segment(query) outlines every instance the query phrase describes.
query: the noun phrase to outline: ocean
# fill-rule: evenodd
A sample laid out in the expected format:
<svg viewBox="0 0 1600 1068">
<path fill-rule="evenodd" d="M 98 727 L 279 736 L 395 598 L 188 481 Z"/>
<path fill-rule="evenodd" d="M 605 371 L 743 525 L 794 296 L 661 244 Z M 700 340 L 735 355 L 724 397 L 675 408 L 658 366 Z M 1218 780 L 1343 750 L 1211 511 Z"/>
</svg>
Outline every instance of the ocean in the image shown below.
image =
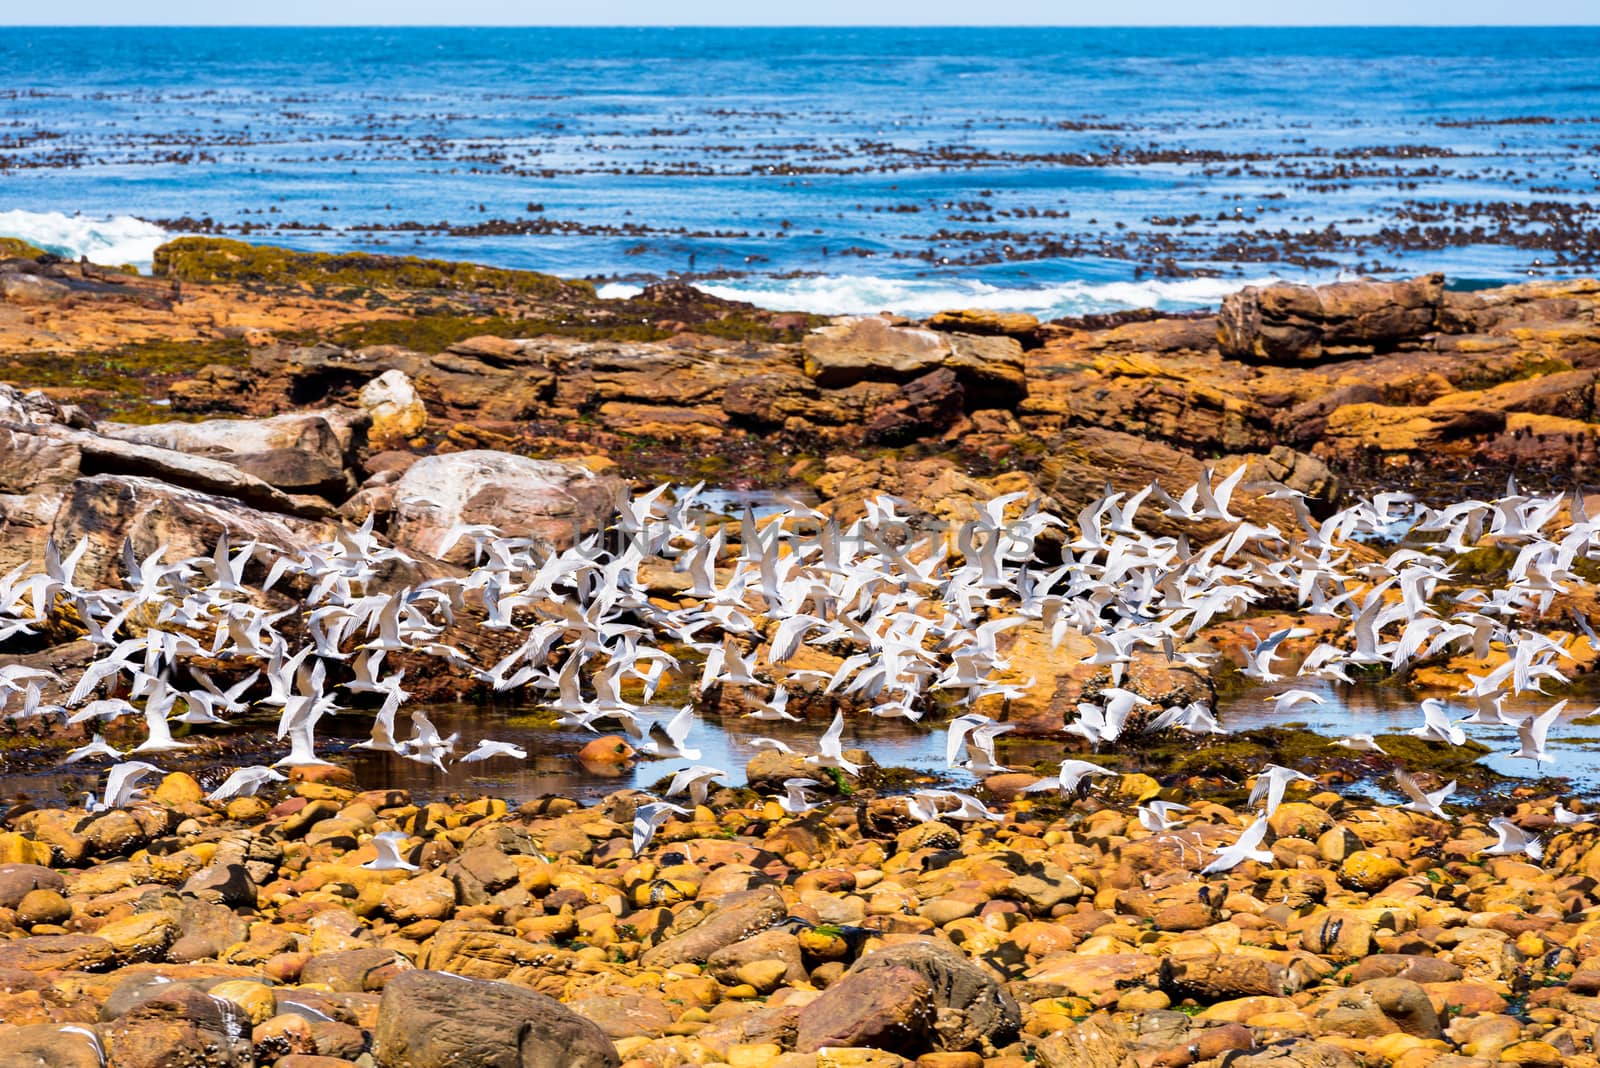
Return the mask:
<svg viewBox="0 0 1600 1068">
<path fill-rule="evenodd" d="M 1596 273 L 1600 245 L 1600 29 L 14 29 L 0 37 L 0 235 L 21 236 L 62 254 L 141 266 L 171 234 L 204 232 L 312 250 L 352 249 L 464 259 L 594 279 L 619 296 L 652 279 L 683 276 L 718 294 L 775 307 L 840 312 L 982 306 L 1061 316 L 1140 306 L 1203 308 L 1245 282 L 1445 271 L 1456 286 Z"/>
</svg>

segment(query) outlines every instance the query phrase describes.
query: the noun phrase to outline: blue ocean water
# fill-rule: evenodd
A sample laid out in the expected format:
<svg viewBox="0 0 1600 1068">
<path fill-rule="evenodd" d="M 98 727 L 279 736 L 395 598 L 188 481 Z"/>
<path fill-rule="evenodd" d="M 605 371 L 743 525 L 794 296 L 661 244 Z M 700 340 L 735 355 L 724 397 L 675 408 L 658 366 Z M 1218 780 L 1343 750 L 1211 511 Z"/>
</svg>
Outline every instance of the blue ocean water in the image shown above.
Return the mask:
<svg viewBox="0 0 1600 1068">
<path fill-rule="evenodd" d="M 724 295 L 822 311 L 919 310 L 978 304 L 1064 315 L 1133 305 L 1200 306 L 1248 279 L 1446 271 L 1460 285 L 1597 271 L 1600 245 L 1600 29 L 7 29 L 0 41 L 0 231 L 107 262 L 141 262 L 169 232 L 215 232 L 308 249 L 367 249 L 468 259 L 599 279 L 620 293 L 644 280 L 683 274 Z"/>
</svg>

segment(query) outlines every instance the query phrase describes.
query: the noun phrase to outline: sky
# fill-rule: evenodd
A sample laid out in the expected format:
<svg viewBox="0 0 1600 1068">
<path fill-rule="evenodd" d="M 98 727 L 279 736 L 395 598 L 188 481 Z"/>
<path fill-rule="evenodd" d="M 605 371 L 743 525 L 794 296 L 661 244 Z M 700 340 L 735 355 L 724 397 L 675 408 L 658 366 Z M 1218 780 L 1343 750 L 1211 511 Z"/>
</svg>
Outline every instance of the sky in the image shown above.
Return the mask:
<svg viewBox="0 0 1600 1068">
<path fill-rule="evenodd" d="M 1600 22 L 1600 3 L 1595 0 L 1541 0 L 1537 3 L 1512 3 L 1507 0 L 1323 0 L 1298 5 L 1275 0 L 1019 0 L 997 5 L 975 5 L 969 0 L 810 0 L 792 5 L 765 0 L 589 0 L 455 0 L 447 5 L 434 0 L 274 0 L 270 3 L 218 3 L 214 0 L 79 0 L 69 5 L 11 3 L 0 14 L 0 25 L 602 25 L 1059 25 L 1063 26 L 1224 25 L 1588 25 Z"/>
</svg>

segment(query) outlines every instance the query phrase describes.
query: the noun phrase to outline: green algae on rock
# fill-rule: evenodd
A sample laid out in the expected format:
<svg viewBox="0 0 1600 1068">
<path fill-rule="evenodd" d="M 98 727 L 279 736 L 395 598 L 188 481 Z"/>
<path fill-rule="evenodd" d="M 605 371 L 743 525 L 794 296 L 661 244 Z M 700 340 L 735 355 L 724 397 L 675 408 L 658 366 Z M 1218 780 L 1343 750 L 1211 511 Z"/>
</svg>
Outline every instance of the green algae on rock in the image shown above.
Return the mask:
<svg viewBox="0 0 1600 1068">
<path fill-rule="evenodd" d="M 588 282 L 565 280 L 537 272 L 487 267 L 473 263 L 355 253 L 307 253 L 227 239 L 185 236 L 156 248 L 151 269 L 155 276 L 190 282 L 293 284 L 431 290 L 481 290 L 538 297 L 546 300 L 578 302 L 595 299 L 594 287 Z"/>
</svg>

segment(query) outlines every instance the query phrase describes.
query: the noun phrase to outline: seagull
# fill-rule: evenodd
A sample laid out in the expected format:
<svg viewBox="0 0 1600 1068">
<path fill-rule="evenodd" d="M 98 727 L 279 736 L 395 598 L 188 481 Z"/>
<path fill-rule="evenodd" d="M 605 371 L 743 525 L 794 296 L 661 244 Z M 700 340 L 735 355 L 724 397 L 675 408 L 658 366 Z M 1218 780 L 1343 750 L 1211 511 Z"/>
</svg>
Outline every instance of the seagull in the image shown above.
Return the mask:
<svg viewBox="0 0 1600 1068">
<path fill-rule="evenodd" d="M 647 755 L 661 758 L 695 760 L 700 758 L 701 750 L 687 747 L 688 737 L 694 722 L 693 705 L 684 705 L 670 718 L 659 725 L 668 738 L 664 744 L 647 735 L 635 746 L 638 751 Z"/>
<path fill-rule="evenodd" d="M 1247 859 L 1267 864 L 1275 859 L 1272 851 L 1260 847 L 1268 830 L 1267 817 L 1263 815 L 1256 818 L 1240 835 L 1233 845 L 1214 852 L 1212 861 L 1201 870 L 1200 874 L 1204 876 L 1228 871 Z"/>
<path fill-rule="evenodd" d="M 1328 744 L 1338 746 L 1357 751 L 1370 752 L 1386 755 L 1386 752 L 1371 734 L 1353 734 L 1346 737 L 1335 740 Z"/>
<path fill-rule="evenodd" d="M 658 829 L 674 814 L 685 816 L 692 815 L 689 811 L 677 805 L 665 802 L 651 802 L 636 807 L 632 828 L 632 851 L 636 857 L 640 855 L 655 835 Z"/>
<path fill-rule="evenodd" d="M 1265 796 L 1266 801 L 1264 816 L 1270 817 L 1275 813 L 1282 801 L 1286 788 L 1291 781 L 1302 781 L 1315 784 L 1316 780 L 1311 776 L 1279 765 L 1268 764 L 1258 773 L 1253 787 L 1246 804 L 1252 807 Z"/>
<path fill-rule="evenodd" d="M 103 735 L 96 733 L 88 744 L 73 749 L 66 754 L 60 763 L 69 764 L 88 759 L 107 758 L 112 759 L 121 757 L 123 753 L 107 743 Z"/>
<path fill-rule="evenodd" d="M 1138 807 L 1137 812 L 1140 825 L 1154 833 L 1163 833 L 1175 829 L 1179 825 L 1171 818 L 1174 813 L 1190 811 L 1190 806 L 1179 803 L 1156 800 Z"/>
<path fill-rule="evenodd" d="M 1403 793 L 1410 799 L 1410 803 L 1400 806 L 1406 810 L 1445 819 L 1449 818 L 1441 807 L 1444 800 L 1453 794 L 1457 784 L 1453 781 L 1434 792 L 1424 792 L 1414 778 L 1403 768 L 1397 767 L 1394 772 L 1394 778 Z"/>
<path fill-rule="evenodd" d="M 108 769 L 106 784 L 103 800 L 89 805 L 91 811 L 104 811 L 124 807 L 132 802 L 141 791 L 136 786 L 141 780 L 152 774 L 161 774 L 161 769 L 145 762 L 131 761 L 116 765 Z"/>
<path fill-rule="evenodd" d="M 1594 822 L 1594 818 L 1589 814 L 1573 812 L 1565 808 L 1560 801 L 1556 801 L 1553 810 L 1553 816 L 1556 824 L 1568 826 Z"/>
<path fill-rule="evenodd" d="M 192 748 L 194 744 L 175 740 L 171 733 L 171 725 L 167 715 L 167 706 L 171 701 L 159 702 L 153 695 L 146 703 L 145 716 L 148 733 L 147 738 L 133 749 L 132 753 L 157 752 L 168 752 Z"/>
<path fill-rule="evenodd" d="M 1510 755 L 1514 758 L 1530 759 L 1538 763 L 1555 762 L 1556 758 L 1548 753 L 1545 747 L 1549 729 L 1565 708 L 1568 700 L 1562 699 L 1541 714 L 1528 716 L 1518 725 L 1519 749 Z"/>
<path fill-rule="evenodd" d="M 907 801 L 909 815 L 921 822 L 928 822 L 935 819 L 943 818 L 961 822 L 973 820 L 982 820 L 998 822 L 1004 819 L 1004 814 L 990 810 L 974 797 L 959 792 L 943 790 L 918 790 Z M 947 799 L 958 802 L 955 808 L 947 811 L 940 811 L 939 801 Z"/>
<path fill-rule="evenodd" d="M 1239 671 L 1242 676 L 1267 684 L 1278 681 L 1282 677 L 1271 670 L 1271 663 L 1282 643 L 1287 640 L 1311 636 L 1314 632 L 1307 628 L 1283 628 L 1258 641 L 1247 653 L 1247 664 Z M 1255 632 L 1249 631 L 1253 637 Z"/>
<path fill-rule="evenodd" d="M 1498 836 L 1498 841 L 1494 846 L 1484 849 L 1481 854 L 1491 856 L 1507 856 L 1523 853 L 1535 861 L 1543 859 L 1543 847 L 1538 837 L 1530 835 L 1504 817 L 1489 820 L 1488 825 Z"/>
<path fill-rule="evenodd" d="M 819 753 L 804 758 L 807 765 L 819 767 L 835 767 L 849 775 L 858 775 L 861 766 L 844 758 L 842 747 L 843 713 L 842 709 L 837 711 L 829 727 L 819 739 Z"/>
<path fill-rule="evenodd" d="M 451 753 L 460 734 L 456 733 L 442 738 L 436 727 L 421 709 L 415 709 L 410 713 L 415 736 L 405 741 L 405 750 L 399 755 L 419 763 L 429 764 L 441 771 L 446 771 L 442 757 Z"/>
<path fill-rule="evenodd" d="M 1041 779 L 1025 788 L 1024 793 L 1046 792 L 1058 789 L 1062 797 L 1070 797 L 1077 793 L 1085 779 L 1096 776 L 1106 776 L 1117 777 L 1119 773 L 1087 761 L 1068 758 L 1061 761 L 1057 775 Z"/>
<path fill-rule="evenodd" d="M 459 763 L 469 763 L 478 762 L 501 756 L 505 756 L 520 760 L 526 759 L 528 755 L 526 751 L 515 744 L 487 739 L 481 739 L 474 750 L 459 758 Z"/>
<path fill-rule="evenodd" d="M 1407 731 L 1409 735 L 1427 740 L 1434 740 L 1457 746 L 1464 745 L 1466 741 L 1465 732 L 1455 723 L 1449 720 L 1444 702 L 1436 698 L 1429 698 L 1422 701 L 1421 708 L 1424 715 L 1424 724 Z"/>
<path fill-rule="evenodd" d="M 1286 712 L 1304 703 L 1312 703 L 1318 705 L 1323 705 L 1327 703 L 1326 698 L 1316 692 L 1304 689 L 1293 688 L 1271 696 L 1267 699 L 1273 703 L 1276 712 Z"/>
<path fill-rule="evenodd" d="M 819 781 L 806 778 L 790 778 L 783 781 L 786 795 L 778 799 L 778 803 L 782 810 L 792 815 L 798 815 L 820 807 L 820 803 L 810 802 L 806 795 L 806 788 L 820 785 Z"/>
<path fill-rule="evenodd" d="M 403 871 L 414 872 L 419 870 L 419 866 L 408 862 L 401 856 L 400 850 L 410 837 L 403 831 L 389 831 L 373 835 L 370 841 L 377 853 L 376 858 L 361 865 L 365 869 L 379 871 Z"/>
<path fill-rule="evenodd" d="M 703 765 L 695 765 L 679 771 L 675 774 L 666 792 L 667 796 L 675 796 L 687 792 L 692 802 L 697 806 L 705 804 L 711 781 L 727 777 L 727 772 L 714 767 Z"/>
<path fill-rule="evenodd" d="M 237 769 L 220 785 L 207 796 L 208 801 L 223 801 L 238 797 L 253 797 L 266 783 L 286 781 L 286 777 L 269 767 L 261 766 L 253 766 Z"/>
<path fill-rule="evenodd" d="M 801 718 L 787 711 L 788 692 L 784 687 L 779 686 L 774 689 L 772 697 L 767 701 L 760 703 L 756 709 L 745 714 L 744 718 L 756 720 L 782 720 L 798 722 Z"/>
<path fill-rule="evenodd" d="M 291 744 L 290 754 L 273 763 L 272 767 L 328 766 L 332 763 L 318 757 L 315 751 L 314 720 L 307 719 L 292 727 L 287 734 Z"/>
</svg>

